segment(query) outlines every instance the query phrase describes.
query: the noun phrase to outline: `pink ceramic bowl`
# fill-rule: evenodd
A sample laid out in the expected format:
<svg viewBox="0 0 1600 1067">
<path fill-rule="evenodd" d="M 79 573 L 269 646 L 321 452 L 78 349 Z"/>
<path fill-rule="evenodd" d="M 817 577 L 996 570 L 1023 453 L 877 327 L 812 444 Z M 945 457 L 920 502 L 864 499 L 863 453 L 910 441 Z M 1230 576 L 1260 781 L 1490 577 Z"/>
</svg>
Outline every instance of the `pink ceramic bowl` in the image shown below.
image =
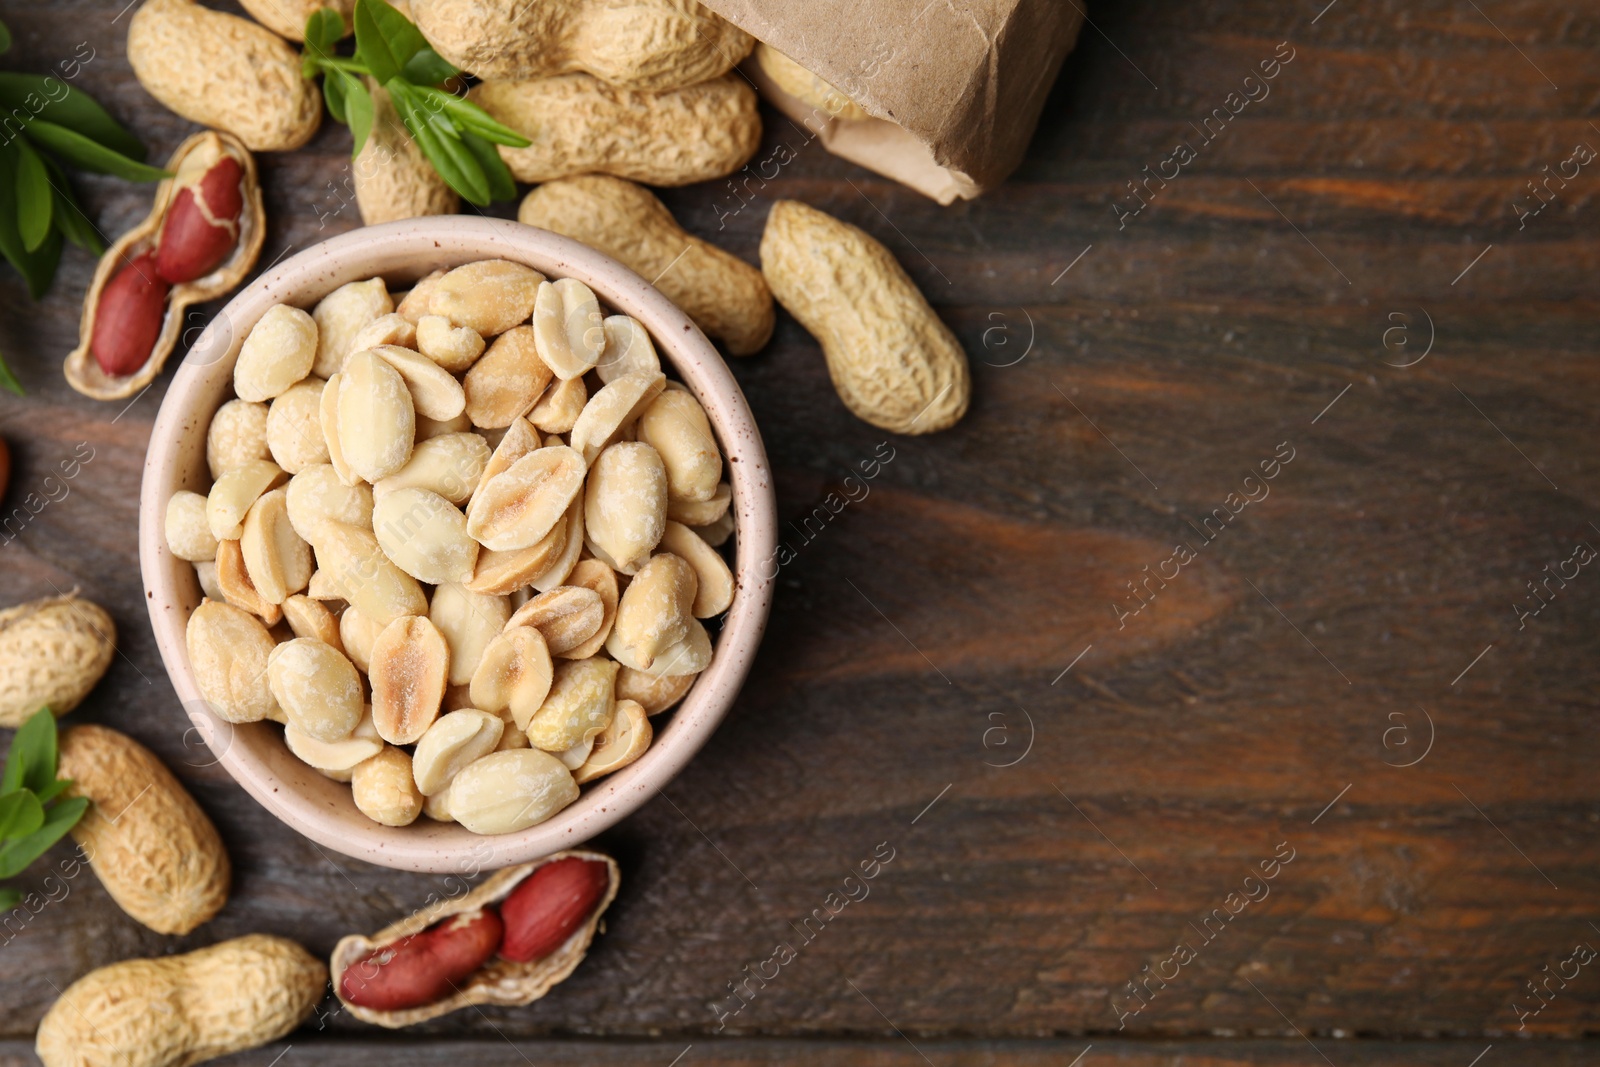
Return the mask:
<svg viewBox="0 0 1600 1067">
<path fill-rule="evenodd" d="M 140 557 L 153 631 L 177 695 L 216 759 L 259 803 L 300 833 L 347 856 L 398 869 L 466 874 L 516 864 L 582 843 L 636 810 L 677 774 L 706 741 L 731 706 L 755 656 L 770 608 L 777 524 L 775 499 L 765 449 L 745 398 L 722 358 L 688 317 L 643 279 L 608 257 L 565 237 L 514 222 L 468 217 L 434 217 L 380 225 L 337 236 L 273 267 L 231 300 L 195 342 L 172 382 L 152 432 L 140 497 Z M 186 653 L 185 624 L 202 596 L 192 565 L 171 555 L 164 540 L 164 514 L 170 496 L 179 489 L 202 490 L 209 483 L 204 442 L 211 415 L 231 393 L 232 372 L 242 341 L 267 308 L 285 302 L 308 309 L 340 284 L 381 275 L 399 289 L 433 270 L 488 258 L 508 258 L 548 274 L 583 280 L 611 309 L 634 316 L 650 330 L 661 355 L 704 406 L 727 459 L 736 527 L 735 595 L 718 637 L 712 662 L 636 763 L 586 787 L 578 800 L 546 822 L 515 834 L 487 837 L 423 818 L 407 828 L 390 828 L 372 822 L 354 807 L 349 786 L 331 781 L 296 759 L 284 745 L 281 728 L 268 722 L 234 726 L 214 716 L 198 690 Z"/>
</svg>

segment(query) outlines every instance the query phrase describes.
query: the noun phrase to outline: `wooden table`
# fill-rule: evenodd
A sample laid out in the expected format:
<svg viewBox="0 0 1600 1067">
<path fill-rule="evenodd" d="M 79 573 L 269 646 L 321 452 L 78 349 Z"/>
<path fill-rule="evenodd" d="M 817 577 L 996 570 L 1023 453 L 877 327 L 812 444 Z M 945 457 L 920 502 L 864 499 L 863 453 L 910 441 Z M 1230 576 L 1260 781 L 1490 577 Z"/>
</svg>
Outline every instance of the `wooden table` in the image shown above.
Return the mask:
<svg viewBox="0 0 1600 1067">
<path fill-rule="evenodd" d="M 1596 12 L 1545 0 L 1319 0 L 1097 4 L 1022 170 L 995 194 L 947 209 L 809 147 L 718 234 L 716 184 L 663 194 L 684 224 L 754 261 L 768 200 L 797 197 L 865 227 L 892 247 L 969 349 L 976 383 L 972 413 L 951 433 L 891 440 L 844 412 L 814 342 L 785 316 L 768 351 L 733 366 L 764 428 L 793 548 L 756 671 L 723 729 L 668 791 L 597 843 L 619 856 L 626 882 L 595 951 L 572 979 L 530 1009 L 466 1011 L 397 1037 L 336 1016 L 232 1062 L 419 1064 L 1046 1064 L 1167 1064 L 1570 1064 L 1599 1062 L 1600 984 L 1594 965 L 1537 1001 L 1527 985 L 1600 936 L 1600 787 L 1594 769 L 1600 574 L 1584 566 L 1534 614 L 1528 585 L 1600 538 L 1594 427 L 1598 177 L 1586 169 L 1532 219 L 1527 185 L 1599 138 Z M 0 398 L 0 425 L 18 458 L 7 508 L 83 441 L 95 451 L 70 490 L 0 551 L 4 603 L 78 586 L 116 616 L 122 654 L 74 721 L 104 721 L 141 739 L 178 772 L 220 826 L 236 866 L 236 893 L 221 916 L 186 939 L 159 937 L 125 917 L 86 873 L 0 952 L 0 1064 L 31 1063 L 31 1030 L 61 988 L 95 966 L 261 930 L 289 935 L 324 955 L 342 933 L 377 929 L 442 887 L 442 879 L 373 868 L 314 847 L 269 817 L 199 751 L 155 654 L 135 558 L 135 513 L 142 454 L 166 379 L 129 406 L 85 401 L 60 379 L 92 262 L 73 251 L 42 305 L 0 271 L 0 345 L 27 384 L 27 399 Z M 86 40 L 96 53 L 79 80 L 164 156 L 190 129 L 138 89 L 123 58 L 124 0 L 0 3 L 18 41 L 8 63 L 43 72 Z M 348 132 L 329 123 L 304 152 L 261 158 L 272 222 L 263 262 L 358 224 L 347 186 Z M 144 216 L 149 189 L 86 177 L 77 183 L 106 234 Z M 794 929 L 881 846 L 894 860 L 808 944 Z M 1194 130 L 1264 58 L 1294 56 L 1211 144 Z M 717 1034 L 732 984 L 786 941 L 799 955 Z M 860 463 L 887 455 L 867 497 L 826 522 L 806 520 Z M 1180 139 L 1197 153 L 1135 216 L 1128 183 L 1159 171 Z"/>
</svg>

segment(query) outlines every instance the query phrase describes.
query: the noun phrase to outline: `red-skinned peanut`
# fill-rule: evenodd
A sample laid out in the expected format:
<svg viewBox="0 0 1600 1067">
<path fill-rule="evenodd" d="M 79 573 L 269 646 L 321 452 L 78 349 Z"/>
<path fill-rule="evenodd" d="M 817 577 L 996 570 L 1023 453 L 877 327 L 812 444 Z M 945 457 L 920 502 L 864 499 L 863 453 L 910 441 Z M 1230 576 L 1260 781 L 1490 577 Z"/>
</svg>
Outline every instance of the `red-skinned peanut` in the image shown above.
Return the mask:
<svg viewBox="0 0 1600 1067">
<path fill-rule="evenodd" d="M 148 361 L 161 330 L 170 286 L 158 276 L 154 253 L 146 252 L 124 265 L 105 286 L 101 294 L 91 341 L 91 351 L 102 370 L 111 377 L 130 376 Z"/>
<path fill-rule="evenodd" d="M 398 1011 L 433 1003 L 449 996 L 495 953 L 501 942 L 504 928 L 501 918 L 492 907 L 452 916 L 416 935 L 394 942 L 352 963 L 341 976 L 340 995 L 350 1004 L 379 1011 Z"/>
<path fill-rule="evenodd" d="M 233 156 L 225 154 L 197 182 L 179 190 L 166 215 L 159 235 L 156 269 L 162 279 L 172 285 L 192 281 L 213 271 L 228 258 L 238 243 L 240 218 L 243 209 L 242 168 Z"/>
<path fill-rule="evenodd" d="M 500 905 L 506 933 L 500 948 L 501 958 L 515 962 L 529 962 L 553 953 L 591 913 L 604 895 L 609 884 L 610 872 L 607 863 L 572 856 L 542 866 L 519 885 Z"/>
</svg>

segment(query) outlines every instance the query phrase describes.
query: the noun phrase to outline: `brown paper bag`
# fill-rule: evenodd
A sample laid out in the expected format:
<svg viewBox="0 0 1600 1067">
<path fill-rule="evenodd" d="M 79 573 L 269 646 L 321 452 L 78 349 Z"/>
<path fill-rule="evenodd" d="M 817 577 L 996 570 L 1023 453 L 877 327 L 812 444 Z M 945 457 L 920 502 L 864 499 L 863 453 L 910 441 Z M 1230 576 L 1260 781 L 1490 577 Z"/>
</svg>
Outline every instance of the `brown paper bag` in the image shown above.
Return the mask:
<svg viewBox="0 0 1600 1067">
<path fill-rule="evenodd" d="M 770 102 L 818 137 L 829 151 L 919 190 L 942 204 L 973 197 L 999 183 L 1020 164 L 1061 63 L 1076 41 L 1083 15 L 1075 0 L 745 0 L 703 0 L 708 7 L 829 82 L 874 117 L 856 120 L 839 119 L 778 89 L 753 61 L 743 68 Z"/>
</svg>

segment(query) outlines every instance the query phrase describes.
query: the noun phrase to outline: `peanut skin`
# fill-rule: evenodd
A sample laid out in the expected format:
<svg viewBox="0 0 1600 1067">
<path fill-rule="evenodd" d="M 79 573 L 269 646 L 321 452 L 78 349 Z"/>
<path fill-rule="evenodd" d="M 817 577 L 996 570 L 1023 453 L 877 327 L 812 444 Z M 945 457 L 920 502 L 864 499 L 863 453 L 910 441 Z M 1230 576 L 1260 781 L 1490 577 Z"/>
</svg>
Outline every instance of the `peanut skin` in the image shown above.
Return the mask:
<svg viewBox="0 0 1600 1067">
<path fill-rule="evenodd" d="M 864 231 L 796 201 L 779 200 L 772 207 L 760 248 L 763 274 L 777 299 L 821 344 L 836 391 L 854 414 L 875 426 L 902 434 L 925 434 L 951 427 L 965 414 L 971 397 L 967 357 L 951 331 L 938 317 L 890 252 Z"/>
<path fill-rule="evenodd" d="M 117 377 L 132 375 L 149 361 L 163 326 L 170 285 L 159 276 L 156 254 L 147 252 L 130 261 L 116 273 L 102 291 L 90 345 L 93 357 L 107 376 Z"/>
<path fill-rule="evenodd" d="M 134 15 L 128 31 L 127 57 L 140 83 L 159 101 L 186 119 L 235 134 L 252 151 L 282 151 L 300 147 L 315 133 L 321 119 L 321 96 L 313 82 L 302 77 L 300 55 L 281 38 L 246 18 L 209 10 L 189 0 L 147 0 Z"/>
<path fill-rule="evenodd" d="M 610 874 L 606 863 L 571 856 L 546 864 L 518 886 L 501 904 L 501 916 L 505 925 L 505 935 L 500 947 L 500 957 L 515 962 L 527 962 L 539 959 L 555 951 L 590 914 L 609 886 Z"/>
<path fill-rule="evenodd" d="M 542 182 L 589 172 L 605 173 L 657 186 L 677 186 L 727 175 L 745 164 L 758 148 L 761 132 L 756 93 L 733 73 L 670 92 L 653 93 L 622 90 L 583 73 L 528 81 L 487 81 L 472 89 L 471 98 L 499 121 L 533 140 L 527 148 L 500 147 L 500 153 L 517 179 L 528 182 Z"/>
<path fill-rule="evenodd" d="M 775 318 L 772 294 L 759 271 L 730 254 L 684 231 L 656 196 L 629 181 L 603 175 L 584 175 L 545 183 L 527 194 L 518 213 L 519 221 L 569 236 L 612 256 L 654 284 L 710 336 L 722 341 L 732 355 L 748 355 L 760 350 L 770 340 Z"/>
<path fill-rule="evenodd" d="M 626 4 L 596 0 L 412 0 L 414 20 L 432 45 L 451 62 L 485 79 L 517 80 L 584 71 L 623 89 L 662 91 L 696 84 L 726 73 L 749 53 L 754 39 L 693 0 L 634 0 Z"/>
<path fill-rule="evenodd" d="M 380 1011 L 395 1011 L 422 1006 L 443 999 L 494 954 L 502 939 L 504 928 L 500 915 L 492 907 L 455 915 L 423 932 L 390 944 L 351 964 L 340 980 L 340 995 L 351 1004 Z"/>
</svg>

